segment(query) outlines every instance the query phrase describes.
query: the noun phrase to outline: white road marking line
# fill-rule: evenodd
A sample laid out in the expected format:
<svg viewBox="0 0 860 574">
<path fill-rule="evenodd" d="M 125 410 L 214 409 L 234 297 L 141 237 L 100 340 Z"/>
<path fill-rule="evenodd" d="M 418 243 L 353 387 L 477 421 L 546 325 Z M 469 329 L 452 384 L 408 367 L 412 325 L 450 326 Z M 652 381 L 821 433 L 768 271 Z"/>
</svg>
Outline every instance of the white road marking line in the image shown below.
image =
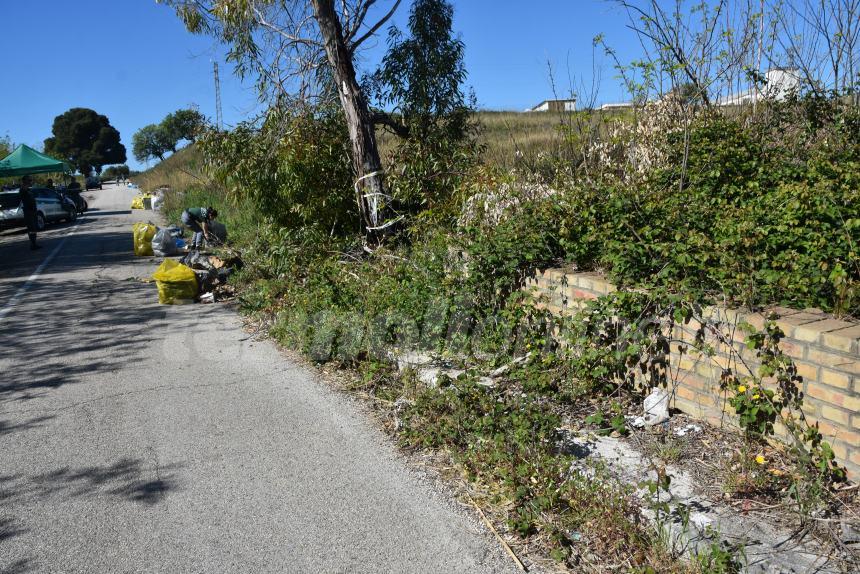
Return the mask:
<svg viewBox="0 0 860 574">
<path fill-rule="evenodd" d="M 78 229 L 77 222 L 72 229 L 68 233 L 64 235 L 62 240 L 54 249 L 40 264 L 21 287 L 14 294 L 0 311 L 0 324 L 4 320 L 6 316 L 18 302 L 39 276 L 41 273 L 62 248 L 69 237 L 73 235 Z"/>
</svg>

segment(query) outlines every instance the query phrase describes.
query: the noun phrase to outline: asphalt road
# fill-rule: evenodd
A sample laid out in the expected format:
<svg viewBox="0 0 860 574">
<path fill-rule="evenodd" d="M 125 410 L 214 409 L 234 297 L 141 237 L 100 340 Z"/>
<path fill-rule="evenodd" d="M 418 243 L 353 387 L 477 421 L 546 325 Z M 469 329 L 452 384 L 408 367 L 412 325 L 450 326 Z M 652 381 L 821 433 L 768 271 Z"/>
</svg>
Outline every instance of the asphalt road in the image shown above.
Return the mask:
<svg viewBox="0 0 860 574">
<path fill-rule="evenodd" d="M 73 225 L 55 225 L 39 237 L 45 248 L 31 253 L 22 231 L 0 233 L 0 572 L 200 573 L 257 572 L 514 572 L 494 540 L 410 471 L 381 433 L 346 399 L 333 392 L 267 343 L 249 340 L 234 312 L 222 305 L 158 306 L 155 286 L 133 279 L 150 276 L 158 261 L 132 256 L 131 223 L 151 217 L 153 212 L 130 212 L 131 190 L 109 186 L 90 194 L 92 210 Z"/>
</svg>

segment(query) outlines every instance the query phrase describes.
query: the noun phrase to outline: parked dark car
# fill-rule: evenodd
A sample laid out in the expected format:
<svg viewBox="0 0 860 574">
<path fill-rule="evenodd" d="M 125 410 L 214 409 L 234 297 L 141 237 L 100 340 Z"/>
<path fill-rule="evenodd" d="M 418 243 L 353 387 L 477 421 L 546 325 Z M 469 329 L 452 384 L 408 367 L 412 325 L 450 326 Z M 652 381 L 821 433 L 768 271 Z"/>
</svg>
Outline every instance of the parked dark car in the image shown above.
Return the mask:
<svg viewBox="0 0 860 574">
<path fill-rule="evenodd" d="M 81 194 L 80 188 L 71 188 L 61 187 L 56 190 L 75 205 L 78 214 L 83 214 L 88 208 L 88 204 L 85 198 Z"/>
<path fill-rule="evenodd" d="M 102 190 L 102 185 L 101 178 L 97 176 L 90 176 L 86 178 L 85 183 L 86 190 L 95 189 Z"/>
<path fill-rule="evenodd" d="M 62 220 L 72 222 L 77 219 L 77 210 L 73 202 L 54 190 L 43 188 L 31 188 L 36 200 L 37 207 L 36 222 L 37 228 L 40 232 L 46 227 L 47 223 Z M 19 190 L 0 192 L 0 228 L 24 227 L 24 219 Z"/>
</svg>

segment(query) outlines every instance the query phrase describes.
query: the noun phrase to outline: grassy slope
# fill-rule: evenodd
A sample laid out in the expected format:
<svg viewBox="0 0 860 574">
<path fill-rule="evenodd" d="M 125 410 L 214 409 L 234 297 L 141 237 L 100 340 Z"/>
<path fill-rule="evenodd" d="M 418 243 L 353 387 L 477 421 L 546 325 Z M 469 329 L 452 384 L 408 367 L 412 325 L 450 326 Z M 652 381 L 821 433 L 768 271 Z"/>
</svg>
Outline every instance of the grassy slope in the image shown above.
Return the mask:
<svg viewBox="0 0 860 574">
<path fill-rule="evenodd" d="M 540 153 L 563 156 L 566 149 L 565 131 L 575 127 L 575 115 L 562 113 L 529 113 L 484 111 L 476 113 L 476 119 L 480 127 L 480 140 L 485 146 L 484 158 L 487 163 L 509 168 L 517 164 L 517 150 L 526 159 L 533 159 Z M 206 183 L 202 171 L 202 157 L 194 145 L 190 145 L 132 179 L 146 191 L 151 191 L 159 187 L 168 186 L 173 189 L 182 191 Z M 383 157 L 396 143 L 396 137 L 380 129 L 378 137 Z"/>
<path fill-rule="evenodd" d="M 202 171 L 202 155 L 193 144 L 178 151 L 153 167 L 130 179 L 145 191 L 152 191 L 160 187 L 169 187 L 174 190 L 185 191 L 194 186 L 203 184 L 205 180 Z"/>
</svg>

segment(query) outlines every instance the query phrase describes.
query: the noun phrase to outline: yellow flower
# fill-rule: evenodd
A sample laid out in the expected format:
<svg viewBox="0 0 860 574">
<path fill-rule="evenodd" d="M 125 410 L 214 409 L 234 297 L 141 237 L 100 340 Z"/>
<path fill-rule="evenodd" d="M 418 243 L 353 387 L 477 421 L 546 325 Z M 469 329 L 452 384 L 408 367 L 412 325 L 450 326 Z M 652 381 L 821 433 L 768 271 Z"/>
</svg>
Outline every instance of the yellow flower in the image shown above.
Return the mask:
<svg viewBox="0 0 860 574">
<path fill-rule="evenodd" d="M 755 459 L 756 463 L 760 465 L 761 465 L 765 464 L 766 460 L 764 456 L 762 455 L 757 455 Z"/>
<path fill-rule="evenodd" d="M 737 389 L 739 393 L 742 393 L 746 392 L 747 388 L 746 386 L 742 385 L 740 385 Z"/>
<path fill-rule="evenodd" d="M 753 400 L 758 400 L 760 397 L 760 395 L 758 394 L 754 394 L 752 397 Z"/>
</svg>

